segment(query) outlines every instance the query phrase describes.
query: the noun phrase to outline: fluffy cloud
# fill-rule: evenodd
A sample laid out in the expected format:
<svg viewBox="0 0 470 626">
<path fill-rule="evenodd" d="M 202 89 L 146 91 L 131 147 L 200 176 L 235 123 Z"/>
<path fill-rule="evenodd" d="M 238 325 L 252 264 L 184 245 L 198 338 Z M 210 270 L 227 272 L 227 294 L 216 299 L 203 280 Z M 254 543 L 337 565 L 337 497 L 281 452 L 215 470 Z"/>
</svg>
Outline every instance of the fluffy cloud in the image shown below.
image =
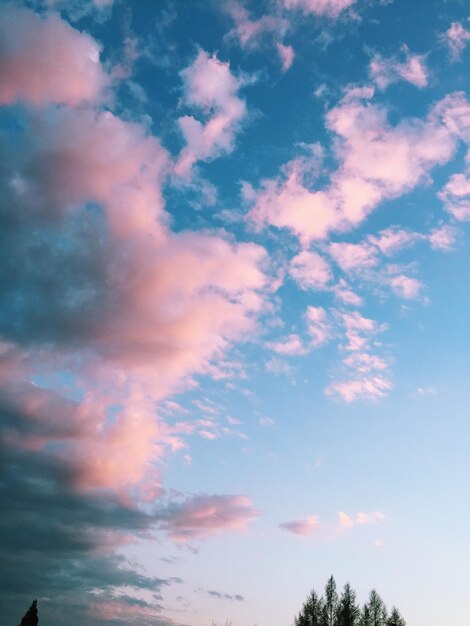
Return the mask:
<svg viewBox="0 0 470 626">
<path fill-rule="evenodd" d="M 402 49 L 404 57 L 404 61 L 400 61 L 397 57 L 385 58 L 378 54 L 373 57 L 370 63 L 369 68 L 370 77 L 381 90 L 385 89 L 391 84 L 400 80 L 406 81 L 420 88 L 427 86 L 428 78 L 428 70 L 425 63 L 425 57 L 422 55 L 411 54 L 405 45 Z"/>
<path fill-rule="evenodd" d="M 443 201 L 445 210 L 453 216 L 458 221 L 470 221 L 470 176 L 466 173 L 457 173 L 452 175 L 438 196 Z"/>
<path fill-rule="evenodd" d="M 326 311 L 321 307 L 308 306 L 305 314 L 305 318 L 307 325 L 307 331 L 311 338 L 311 346 L 314 348 L 318 347 L 327 342 L 332 336 L 332 326 L 328 318 Z"/>
<path fill-rule="evenodd" d="M 298 536 L 309 536 L 315 532 L 320 525 L 319 517 L 315 515 L 311 515 L 305 519 L 299 520 L 295 520 L 282 523 L 279 526 L 280 528 Z"/>
<path fill-rule="evenodd" d="M 318 290 L 325 289 L 332 279 L 333 275 L 328 262 L 319 254 L 315 252 L 311 252 L 304 250 L 290 261 L 289 272 L 290 274 L 303 290 L 313 289 Z"/>
<path fill-rule="evenodd" d="M 266 348 L 270 349 L 277 353 L 285 356 L 289 356 L 300 355 L 305 353 L 305 348 L 300 337 L 295 334 L 291 334 L 285 339 L 280 341 L 274 342 L 269 342 L 265 344 Z"/>
<path fill-rule="evenodd" d="M 324 16 L 332 18 L 336 18 L 346 9 L 355 4 L 356 0 L 278 0 L 286 9 L 299 10 L 306 14 L 311 14 L 319 16 Z"/>
<path fill-rule="evenodd" d="M 110 81 L 100 65 L 100 45 L 90 36 L 76 30 L 54 13 L 43 19 L 30 10 L 14 7 L 4 7 L 0 12 L 0 38 L 2 42 L 2 48 L 0 52 L 0 104 L 7 104 L 22 100 L 37 106 L 52 103 L 75 105 L 88 101 L 97 101 Z"/>
<path fill-rule="evenodd" d="M 307 157 L 296 158 L 283 167 L 279 176 L 271 180 L 263 180 L 258 191 L 245 184 L 244 198 L 251 206 L 247 219 L 259 230 L 267 225 L 289 229 L 306 248 L 315 239 L 324 239 L 333 231 L 348 230 L 359 225 L 382 201 L 397 197 L 409 191 L 426 178 L 435 166 L 445 164 L 456 151 L 458 139 L 469 140 L 470 130 L 470 108 L 462 93 L 451 94 L 437 103 L 431 110 L 426 119 L 406 119 L 393 126 L 389 125 L 386 109 L 366 101 L 374 94 L 370 89 L 353 89 L 348 91 L 342 101 L 326 114 L 326 126 L 334 135 L 333 149 L 340 166 L 331 173 L 329 183 L 323 189 L 311 189 L 312 172 L 318 169 L 319 151 L 311 152 L 310 164 Z"/>
<path fill-rule="evenodd" d="M 422 283 L 418 280 L 414 278 L 404 275 L 399 275 L 393 277 L 390 282 L 393 292 L 399 297 L 406 299 L 412 299 L 416 298 L 419 294 L 422 288 Z"/>
<path fill-rule="evenodd" d="M 391 256 L 397 252 L 423 238 L 420 234 L 395 227 L 391 227 L 381 231 L 377 236 L 370 236 L 369 241 L 377 247 L 381 253 L 387 256 Z"/>
<path fill-rule="evenodd" d="M 179 175 L 187 176 L 195 162 L 213 158 L 233 150 L 236 134 L 246 113 L 246 103 L 237 95 L 244 81 L 237 78 L 232 74 L 228 63 L 221 62 L 215 55 L 211 56 L 201 49 L 192 64 L 181 72 L 184 85 L 184 102 L 186 106 L 198 109 L 207 121 L 201 121 L 192 115 L 185 115 L 178 120 L 181 132 L 187 144 L 180 154 L 175 170 Z"/>
<path fill-rule="evenodd" d="M 448 46 L 451 56 L 454 61 L 460 59 L 462 53 L 470 40 L 470 31 L 464 28 L 464 26 L 459 22 L 453 22 L 449 28 L 444 34 L 442 38 Z"/>
<path fill-rule="evenodd" d="M 328 249 L 329 253 L 343 271 L 347 273 L 352 272 L 360 272 L 375 267 L 378 262 L 375 248 L 366 243 L 360 244 L 353 244 L 341 242 L 342 243 L 331 243 Z"/>
</svg>

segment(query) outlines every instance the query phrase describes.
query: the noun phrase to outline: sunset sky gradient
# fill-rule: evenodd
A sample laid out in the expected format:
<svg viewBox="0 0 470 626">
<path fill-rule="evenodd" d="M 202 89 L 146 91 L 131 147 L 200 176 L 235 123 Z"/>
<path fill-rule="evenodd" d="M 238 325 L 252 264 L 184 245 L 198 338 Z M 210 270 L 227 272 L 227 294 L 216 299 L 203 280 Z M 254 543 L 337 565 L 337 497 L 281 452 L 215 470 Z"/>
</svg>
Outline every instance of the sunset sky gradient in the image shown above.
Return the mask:
<svg viewBox="0 0 470 626">
<path fill-rule="evenodd" d="M 320 591 L 330 574 L 356 588 L 361 603 L 375 587 L 389 606 L 397 604 L 410 626 L 468 626 L 469 515 L 470 296 L 468 244 L 470 215 L 470 8 L 464 0 L 50 0 L 2 1 L 0 8 L 0 359 L 2 538 L 0 604 L 5 624 L 15 624 L 37 597 L 41 624 L 85 626 L 205 626 L 230 619 L 235 626 L 288 626 L 313 586 Z"/>
</svg>

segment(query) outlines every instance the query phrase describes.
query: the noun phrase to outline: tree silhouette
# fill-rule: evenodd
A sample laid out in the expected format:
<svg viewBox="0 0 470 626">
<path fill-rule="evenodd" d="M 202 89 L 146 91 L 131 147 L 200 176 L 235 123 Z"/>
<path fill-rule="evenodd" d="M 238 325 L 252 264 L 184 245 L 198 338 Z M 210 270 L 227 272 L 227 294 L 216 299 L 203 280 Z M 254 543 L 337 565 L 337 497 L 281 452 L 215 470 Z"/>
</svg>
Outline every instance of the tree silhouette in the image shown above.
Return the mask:
<svg viewBox="0 0 470 626">
<path fill-rule="evenodd" d="M 336 626 L 357 626 L 359 618 L 360 612 L 359 608 L 356 603 L 356 598 L 355 593 L 349 583 L 347 583 L 344 588 L 338 603 L 336 615 Z"/>
<path fill-rule="evenodd" d="M 387 621 L 387 626 L 406 626 L 405 620 L 403 619 L 398 610 L 396 607 L 393 607 L 391 614 Z"/>
<path fill-rule="evenodd" d="M 19 626 L 38 626 L 38 621 L 37 600 L 34 600 L 32 604 L 22 619 Z"/>
<path fill-rule="evenodd" d="M 369 613 L 369 622 L 370 626 L 387 626 L 387 615 L 386 608 L 379 594 L 373 589 L 370 593 L 368 605 Z"/>
<path fill-rule="evenodd" d="M 336 616 L 338 601 L 338 595 L 336 589 L 336 583 L 332 575 L 328 581 L 325 588 L 325 599 L 323 609 L 323 615 L 322 626 L 336 626 Z"/>
<path fill-rule="evenodd" d="M 406 622 L 394 606 L 388 617 L 386 606 L 377 592 L 372 590 L 366 603 L 361 611 L 357 605 L 355 592 L 349 583 L 346 584 L 339 599 L 336 589 L 336 584 L 332 575 L 326 584 L 324 597 L 319 597 L 313 589 L 303 605 L 302 609 L 294 621 L 295 626 L 406 626 Z"/>
<path fill-rule="evenodd" d="M 305 602 L 299 615 L 295 619 L 295 626 L 322 626 L 323 608 L 323 600 L 319 598 L 315 591 L 312 591 Z"/>
</svg>

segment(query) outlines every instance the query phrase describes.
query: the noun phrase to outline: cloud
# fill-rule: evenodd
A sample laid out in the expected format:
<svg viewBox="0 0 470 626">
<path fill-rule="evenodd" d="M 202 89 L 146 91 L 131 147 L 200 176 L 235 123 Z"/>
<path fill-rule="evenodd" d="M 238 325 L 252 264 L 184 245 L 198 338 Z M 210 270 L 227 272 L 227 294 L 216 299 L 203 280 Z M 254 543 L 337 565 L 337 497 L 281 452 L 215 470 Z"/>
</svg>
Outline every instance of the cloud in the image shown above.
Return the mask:
<svg viewBox="0 0 470 626">
<path fill-rule="evenodd" d="M 358 244 L 342 243 L 331 243 L 328 249 L 329 253 L 342 270 L 347 273 L 352 272 L 360 272 L 377 266 L 378 262 L 375 248 L 367 243 Z"/>
<path fill-rule="evenodd" d="M 470 175 L 466 172 L 462 173 L 453 174 L 442 190 L 437 195 L 443 202 L 445 210 L 453 216 L 458 221 L 470 221 Z"/>
<path fill-rule="evenodd" d="M 464 26 L 459 22 L 453 22 L 449 28 L 440 38 L 448 45 L 451 57 L 453 61 L 459 60 L 470 39 L 470 31 L 464 28 Z"/>
<path fill-rule="evenodd" d="M 318 347 L 327 342 L 332 336 L 332 327 L 327 314 L 324 308 L 320 307 L 308 306 L 305 315 L 307 327 L 307 331 L 311 338 L 311 346 L 314 348 Z"/>
<path fill-rule="evenodd" d="M 211 597 L 220 600 L 238 601 L 239 602 L 244 601 L 244 597 L 242 595 L 238 594 L 233 595 L 231 594 L 223 593 L 213 590 L 208 590 L 206 593 Z"/>
<path fill-rule="evenodd" d="M 21 100 L 37 106 L 53 103 L 75 106 L 87 101 L 97 102 L 109 84 L 109 80 L 100 63 L 101 46 L 89 35 L 76 30 L 54 13 L 42 18 L 32 11 L 22 8 L 7 6 L 0 10 L 0 37 L 2 44 L 0 55 L 0 104 L 10 104 Z"/>
<path fill-rule="evenodd" d="M 357 307 L 363 305 L 363 299 L 349 287 L 344 279 L 340 279 L 337 285 L 333 286 L 333 292 L 336 298 L 345 304 L 350 306 Z"/>
<path fill-rule="evenodd" d="M 349 230 L 360 225 L 381 202 L 398 197 L 424 182 L 432 169 L 447 162 L 454 155 L 459 138 L 469 141 L 470 108 L 463 94 L 457 93 L 445 97 L 431 109 L 426 119 L 411 118 L 402 120 L 395 126 L 391 126 L 387 118 L 387 110 L 380 106 L 366 101 L 373 96 L 372 90 L 355 88 L 347 91 L 342 101 L 326 114 L 326 126 L 333 134 L 333 150 L 339 164 L 330 174 L 328 183 L 323 188 L 312 188 L 318 177 L 322 151 L 316 147 L 309 155 L 295 158 L 284 165 L 277 177 L 262 181 L 259 190 L 245 184 L 243 190 L 245 202 L 251 207 L 246 218 L 258 231 L 268 225 L 291 231 L 306 249 L 312 241 L 327 238 L 332 232 Z"/>
<path fill-rule="evenodd" d="M 304 250 L 290 261 L 289 272 L 292 277 L 303 290 L 313 289 L 318 290 L 325 289 L 332 279 L 333 275 L 328 262 L 319 254 L 315 252 L 311 252 Z"/>
<path fill-rule="evenodd" d="M 374 320 L 364 317 L 358 311 L 340 313 L 339 318 L 344 330 L 347 341 L 343 348 L 346 354 L 343 360 L 343 370 L 336 373 L 335 379 L 328 386 L 325 391 L 326 395 L 336 397 L 347 403 L 359 400 L 376 400 L 385 396 L 391 388 L 391 383 L 387 376 L 389 362 L 375 353 L 378 347 L 374 336 L 386 330 L 386 325 L 378 323 Z"/>
<path fill-rule="evenodd" d="M 428 237 L 432 249 L 446 252 L 453 249 L 456 240 L 457 234 L 457 230 L 451 226 L 447 225 L 444 225 L 431 231 Z"/>
<path fill-rule="evenodd" d="M 2 547 L 2 560 L 5 567 L 0 575 L 0 597 L 4 618 L 13 623 L 18 619 L 18 606 L 28 606 L 34 596 L 40 597 L 41 613 L 50 625 L 62 623 L 64 612 L 73 612 L 76 623 L 88 623 L 86 612 L 87 602 L 97 588 L 102 596 L 96 599 L 97 605 L 112 598 L 116 592 L 132 589 L 158 593 L 179 580 L 160 578 L 139 573 L 118 553 L 121 546 L 147 533 L 153 522 L 152 516 L 121 502 L 111 493 L 81 494 L 72 488 L 75 468 L 46 451 L 38 450 L 21 450 L 9 441 L 9 429 L 2 423 L 2 441 L 0 461 L 2 514 L 0 522 L 0 532 L 9 539 Z"/>
<path fill-rule="evenodd" d="M 320 525 L 319 517 L 316 515 L 311 515 L 305 519 L 299 520 L 295 520 L 282 523 L 279 526 L 280 528 L 298 536 L 309 536 L 313 534 L 317 530 Z"/>
<path fill-rule="evenodd" d="M 346 9 L 355 4 L 356 0 L 278 0 L 283 7 L 290 10 L 297 10 L 301 11 L 305 14 L 310 14 L 332 18 L 336 18 Z"/>
<path fill-rule="evenodd" d="M 277 43 L 276 47 L 281 61 L 282 71 L 287 72 L 290 68 L 294 62 L 295 54 L 293 47 L 289 45 L 285 45 L 281 43 Z"/>
<path fill-rule="evenodd" d="M 366 525 L 379 523 L 384 521 L 385 517 L 383 513 L 379 511 L 375 511 L 370 513 L 359 512 L 353 517 L 341 511 L 342 512 L 338 512 L 339 524 L 340 528 L 345 529 L 354 527 L 356 525 Z"/>
<path fill-rule="evenodd" d="M 251 19 L 249 11 L 239 2 L 235 0 L 231 0 L 225 4 L 224 8 L 235 23 L 235 27 L 227 34 L 226 38 L 236 38 L 241 47 L 250 49 L 259 47 L 267 36 L 283 37 L 289 28 L 289 24 L 287 20 L 281 17 L 267 14 L 255 20 Z"/>
<path fill-rule="evenodd" d="M 238 495 L 208 496 L 202 495 L 193 497 L 178 503 L 172 503 L 164 510 L 157 513 L 160 523 L 160 528 L 166 531 L 172 539 L 178 542 L 183 542 L 203 539 L 212 534 L 226 530 L 237 531 L 245 531 L 250 523 L 258 517 L 259 513 L 253 507 L 251 500 L 244 496 Z"/>
<path fill-rule="evenodd" d="M 396 227 L 389 227 L 379 232 L 378 236 L 369 236 L 368 240 L 380 250 L 380 252 L 386 256 L 390 256 L 406 247 L 410 246 L 424 237 L 418 233 L 412 232 Z"/>
<path fill-rule="evenodd" d="M 377 400 L 385 397 L 391 388 L 391 382 L 385 377 L 376 375 L 360 378 L 332 382 L 326 389 L 326 395 L 336 396 L 348 403 L 354 402 L 361 399 L 368 400 Z"/>
<path fill-rule="evenodd" d="M 418 280 L 405 275 L 399 275 L 393 277 L 390 282 L 393 292 L 399 297 L 405 299 L 415 299 L 419 294 L 423 286 L 421 282 Z"/>
<path fill-rule="evenodd" d="M 389 85 L 398 81 L 403 80 L 410 83 L 419 88 L 423 88 L 427 86 L 429 73 L 425 61 L 425 56 L 421 55 L 411 54 L 407 47 L 403 45 L 402 50 L 404 60 L 402 63 L 397 57 L 385 58 L 378 54 L 374 55 L 369 66 L 369 72 L 371 79 L 381 90 L 385 90 Z"/>
<path fill-rule="evenodd" d="M 216 55 L 209 56 L 207 52 L 200 50 L 193 63 L 180 73 L 184 86 L 184 105 L 196 108 L 207 121 L 201 121 L 192 115 L 185 115 L 178 119 L 179 127 L 187 145 L 183 148 L 176 164 L 175 170 L 178 175 L 188 176 L 192 166 L 199 160 L 208 160 L 233 150 L 236 135 L 246 114 L 246 102 L 238 97 L 238 92 L 245 82 L 231 73 L 229 64 L 219 60 Z"/>
<path fill-rule="evenodd" d="M 292 334 L 284 339 L 276 342 L 267 342 L 265 345 L 266 348 L 275 352 L 281 355 L 288 356 L 292 356 L 305 354 L 306 350 L 304 346 L 300 337 L 296 334 Z"/>
<path fill-rule="evenodd" d="M 338 511 L 339 524 L 341 528 L 351 528 L 354 524 L 354 522 L 352 518 L 344 512 L 340 511 L 339 513 Z"/>
</svg>

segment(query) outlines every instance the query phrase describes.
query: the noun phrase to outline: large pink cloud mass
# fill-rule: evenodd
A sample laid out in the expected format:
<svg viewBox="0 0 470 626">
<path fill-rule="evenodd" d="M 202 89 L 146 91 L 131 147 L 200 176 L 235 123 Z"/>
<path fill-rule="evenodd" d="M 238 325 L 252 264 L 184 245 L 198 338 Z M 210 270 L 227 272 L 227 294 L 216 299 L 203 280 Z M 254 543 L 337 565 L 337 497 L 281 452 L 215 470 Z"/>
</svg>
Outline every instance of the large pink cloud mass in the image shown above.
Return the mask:
<svg viewBox="0 0 470 626">
<path fill-rule="evenodd" d="M 36 105 L 54 103 L 77 105 L 86 101 L 97 101 L 110 82 L 100 62 L 100 46 L 92 37 L 73 28 L 56 14 L 41 18 L 31 10 L 5 6 L 0 11 L 0 37 L 2 44 L 0 55 L 0 104 L 8 104 L 21 100 Z"/>
</svg>

